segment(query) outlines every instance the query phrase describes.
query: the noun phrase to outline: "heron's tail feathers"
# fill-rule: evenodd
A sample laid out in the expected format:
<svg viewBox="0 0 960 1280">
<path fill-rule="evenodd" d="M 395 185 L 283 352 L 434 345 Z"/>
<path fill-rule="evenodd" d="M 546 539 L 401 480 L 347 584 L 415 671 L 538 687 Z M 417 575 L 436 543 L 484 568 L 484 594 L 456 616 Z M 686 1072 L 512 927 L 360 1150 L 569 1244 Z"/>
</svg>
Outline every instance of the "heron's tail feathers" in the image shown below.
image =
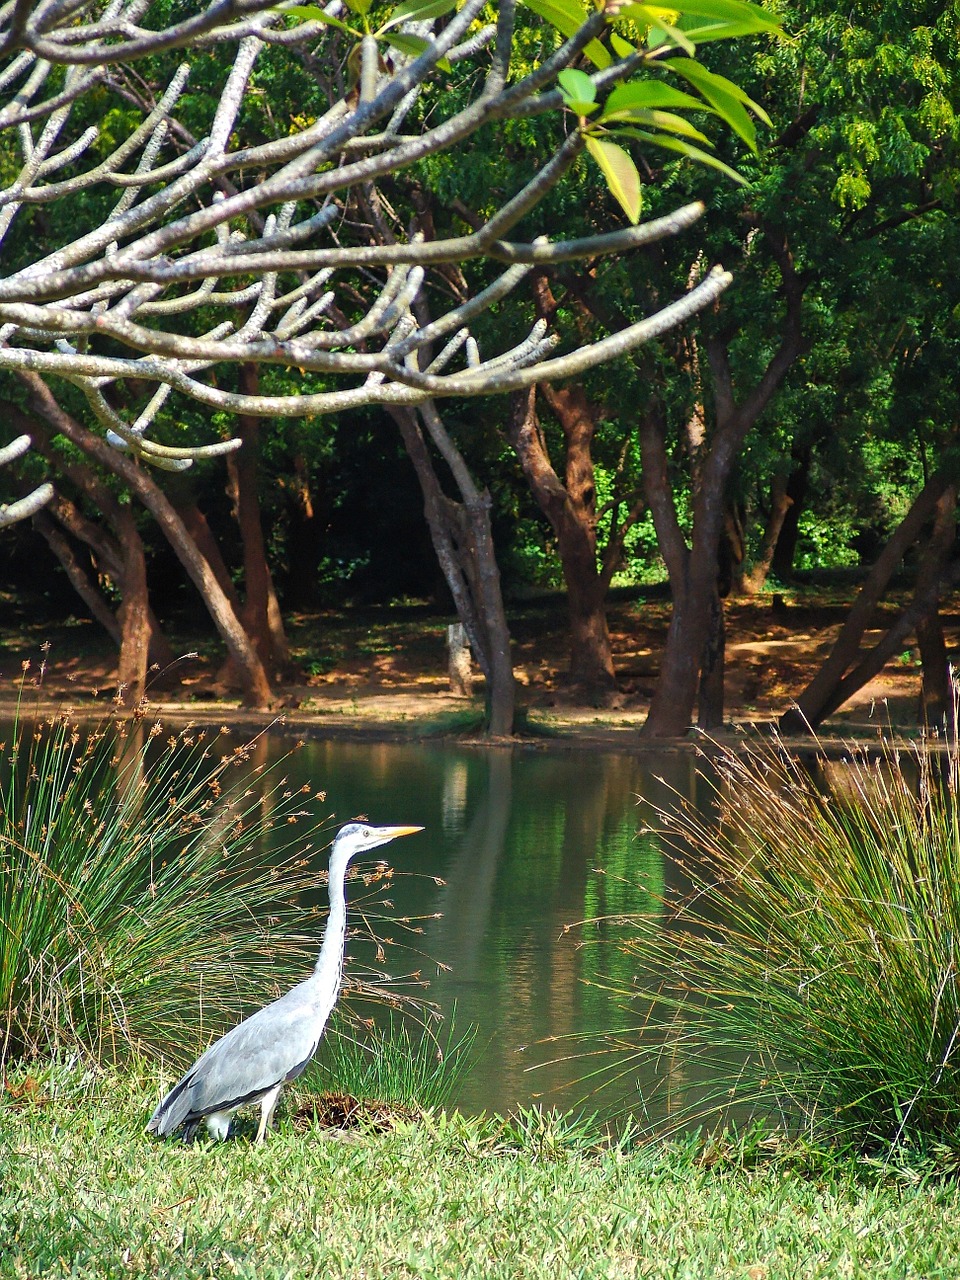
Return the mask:
<svg viewBox="0 0 960 1280">
<path fill-rule="evenodd" d="M 166 1137 L 176 1132 L 191 1114 L 192 1108 L 189 1089 L 192 1079 L 192 1071 L 181 1079 L 159 1104 L 147 1124 L 146 1131 L 161 1137 Z"/>
</svg>

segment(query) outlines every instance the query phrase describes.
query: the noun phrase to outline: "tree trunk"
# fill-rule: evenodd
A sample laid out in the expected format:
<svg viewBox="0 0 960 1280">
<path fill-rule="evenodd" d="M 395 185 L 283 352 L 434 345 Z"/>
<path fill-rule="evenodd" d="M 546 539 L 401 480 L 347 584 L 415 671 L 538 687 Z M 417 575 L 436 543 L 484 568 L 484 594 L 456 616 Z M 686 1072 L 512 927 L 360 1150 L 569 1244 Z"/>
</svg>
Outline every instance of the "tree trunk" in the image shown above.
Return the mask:
<svg viewBox="0 0 960 1280">
<path fill-rule="evenodd" d="M 712 723 L 723 703 L 715 683 L 722 678 L 722 619 L 716 619 L 717 608 L 723 609 L 718 589 L 720 539 L 723 534 L 728 481 L 746 435 L 768 405 L 806 345 L 802 332 L 802 305 L 805 282 L 796 272 L 785 236 L 765 227 L 763 233 L 779 269 L 785 305 L 781 341 L 756 384 L 738 402 L 729 360 L 731 333 L 703 340 L 713 387 L 714 422 L 708 439 L 699 446 L 694 460 L 692 532 L 689 548 L 681 528 L 670 485 L 666 441 L 666 411 L 658 405 L 640 419 L 640 438 L 645 490 L 669 576 L 673 608 L 660 674 L 642 734 L 648 737 L 674 737 L 687 733 L 699 694 L 703 696 L 701 720 Z M 701 685 L 705 660 L 711 664 Z"/>
<path fill-rule="evenodd" d="M 121 588 L 122 602 L 118 615 L 122 628 L 118 673 L 118 698 L 127 708 L 135 708 L 143 702 L 146 688 L 151 630 L 146 563 L 143 546 L 131 510 L 127 507 L 122 510 L 126 527 L 123 531 L 124 564 Z"/>
<path fill-rule="evenodd" d="M 32 409 L 96 462 L 116 474 L 149 510 L 200 593 L 218 631 L 236 662 L 242 677 L 244 699 L 249 705 L 266 708 L 272 704 L 272 694 L 267 673 L 226 595 L 207 561 L 200 553 L 170 501 L 156 483 L 133 462 L 80 424 L 62 409 L 40 376 L 32 372 L 22 372 L 17 375 L 30 390 Z"/>
<path fill-rule="evenodd" d="M 861 661 L 850 675 L 846 674 L 859 656 L 863 634 L 894 572 L 908 550 L 918 538 L 925 523 L 934 513 L 950 482 L 945 471 L 937 471 L 930 478 L 889 540 L 875 563 L 850 610 L 830 653 L 814 677 L 798 697 L 795 705 L 780 718 L 779 727 L 784 734 L 804 733 L 814 729 L 882 667 L 888 645 L 901 633 L 906 612 L 876 648 L 869 660 Z M 910 625 L 914 625 L 926 611 L 921 609 Z"/>
<path fill-rule="evenodd" d="M 239 615 L 241 608 L 241 602 L 228 567 L 223 557 L 221 549 L 204 514 L 193 499 L 186 501 L 175 493 L 171 498 L 176 513 L 201 556 L 205 559 L 220 589 L 229 601 L 233 610 Z"/>
<path fill-rule="evenodd" d="M 916 589 L 917 595 L 923 595 L 932 587 L 936 590 L 937 598 L 931 611 L 917 623 L 916 634 L 922 663 L 921 720 L 928 728 L 946 732 L 949 740 L 954 740 L 956 731 L 954 695 L 948 653 L 939 612 L 939 585 L 955 541 L 957 528 L 957 486 L 952 484 L 938 500 L 932 533 L 922 554 L 918 571 Z"/>
<path fill-rule="evenodd" d="M 398 426 L 417 475 L 424 498 L 424 510 L 436 554 L 456 608 L 486 682 L 487 730 L 492 737 L 508 737 L 514 730 L 516 692 L 510 652 L 510 641 L 490 523 L 490 495 L 477 489 L 463 459 L 430 401 L 419 408 L 420 417 L 451 469 L 463 500 L 457 503 L 443 495 L 415 410 L 406 408 L 388 409 Z"/>
<path fill-rule="evenodd" d="M 244 602 L 241 613 L 245 628 L 256 646 L 261 658 L 267 666 L 279 673 L 289 661 L 289 648 L 266 554 L 258 490 L 260 441 L 259 419 L 248 415 L 238 415 L 238 434 L 244 443 L 240 450 L 227 456 L 227 464 L 236 516 L 242 541 L 244 572 Z M 256 365 L 243 364 L 239 372 L 241 392 L 250 396 L 259 395 L 259 374 Z"/>
<path fill-rule="evenodd" d="M 724 719 L 725 695 L 725 624 L 723 604 L 719 591 L 715 591 L 711 604 L 709 629 L 701 664 L 700 685 L 698 699 L 698 727 L 706 732 L 722 727 Z"/>
<path fill-rule="evenodd" d="M 771 482 L 770 507 L 765 526 L 760 554 L 751 566 L 740 575 L 740 590 L 747 595 L 755 595 L 762 591 L 768 577 L 788 514 L 795 501 L 788 492 L 788 477 L 776 474 Z"/>
<path fill-rule="evenodd" d="M 148 662 L 163 667 L 173 661 L 173 653 L 148 602 L 144 546 L 130 509 L 119 502 L 87 463 L 59 458 L 51 446 L 51 435 L 46 423 L 31 418 L 28 428 L 39 451 L 59 465 L 63 474 L 95 505 L 102 520 L 111 528 L 112 534 L 86 516 L 76 504 L 59 492 L 35 523 L 62 564 L 75 590 L 120 649 L 118 678 L 126 702 L 137 703 L 144 693 Z M 116 617 L 98 587 L 93 583 L 54 521 L 89 549 L 100 572 L 110 575 L 123 601 Z"/>
<path fill-rule="evenodd" d="M 796 550 L 799 537 L 799 523 L 804 510 L 813 453 L 811 446 L 795 447 L 792 451 L 794 466 L 787 479 L 785 492 L 790 504 L 784 515 L 771 560 L 770 571 L 780 582 L 787 583 L 793 579 Z"/>
<path fill-rule="evenodd" d="M 596 413 L 581 387 L 576 385 L 557 390 L 546 385 L 540 388 L 561 425 L 566 443 L 565 482 L 561 482 L 551 463 L 537 417 L 535 405 L 536 387 L 515 397 L 508 423 L 508 433 L 534 497 L 554 529 L 566 588 L 569 616 L 569 678 L 591 700 L 608 700 L 617 692 L 611 644 L 604 603 L 609 581 L 598 569 L 597 555 L 595 478 L 590 449 L 596 426 Z"/>
<path fill-rule="evenodd" d="M 71 584 L 95 620 L 101 625 L 118 647 L 121 642 L 121 627 L 102 593 L 94 583 L 78 559 L 69 541 L 57 526 L 45 508 L 33 516 L 33 525 L 41 534 L 62 566 Z"/>
</svg>

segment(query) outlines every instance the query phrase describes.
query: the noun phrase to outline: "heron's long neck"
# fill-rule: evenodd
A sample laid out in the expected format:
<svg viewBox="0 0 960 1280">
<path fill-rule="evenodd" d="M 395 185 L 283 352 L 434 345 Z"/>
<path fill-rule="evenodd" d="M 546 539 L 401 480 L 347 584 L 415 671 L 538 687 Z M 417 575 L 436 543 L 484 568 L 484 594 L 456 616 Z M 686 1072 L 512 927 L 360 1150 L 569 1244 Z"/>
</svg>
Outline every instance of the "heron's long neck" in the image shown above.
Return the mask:
<svg viewBox="0 0 960 1280">
<path fill-rule="evenodd" d="M 344 886 L 346 867 L 346 861 L 331 858 L 328 879 L 329 911 L 320 951 L 314 972 L 317 977 L 334 972 L 339 974 L 344 950 L 346 931 L 346 900 Z"/>
</svg>

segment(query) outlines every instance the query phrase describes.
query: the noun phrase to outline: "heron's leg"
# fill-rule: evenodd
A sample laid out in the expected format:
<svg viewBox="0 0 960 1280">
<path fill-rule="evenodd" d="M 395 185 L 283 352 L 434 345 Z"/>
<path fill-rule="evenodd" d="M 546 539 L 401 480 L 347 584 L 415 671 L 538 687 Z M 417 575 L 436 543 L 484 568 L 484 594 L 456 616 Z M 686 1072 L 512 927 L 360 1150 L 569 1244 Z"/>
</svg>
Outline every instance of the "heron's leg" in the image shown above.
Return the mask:
<svg viewBox="0 0 960 1280">
<path fill-rule="evenodd" d="M 267 1092 L 260 1100 L 261 1116 L 255 1141 L 259 1144 L 265 1141 L 266 1131 L 271 1121 L 282 1089 L 283 1081 L 281 1081 Z"/>
</svg>

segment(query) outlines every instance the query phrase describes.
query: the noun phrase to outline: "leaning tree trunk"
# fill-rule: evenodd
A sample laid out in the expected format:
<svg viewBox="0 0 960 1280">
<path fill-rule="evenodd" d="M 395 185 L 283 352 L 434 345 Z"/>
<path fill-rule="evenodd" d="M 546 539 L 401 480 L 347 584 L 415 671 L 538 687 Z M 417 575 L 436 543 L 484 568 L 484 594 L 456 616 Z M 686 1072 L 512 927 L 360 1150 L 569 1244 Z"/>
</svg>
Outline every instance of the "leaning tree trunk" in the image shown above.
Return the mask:
<svg viewBox="0 0 960 1280">
<path fill-rule="evenodd" d="M 489 493 L 478 490 L 463 459 L 450 438 L 434 406 L 429 402 L 419 407 L 419 415 L 454 476 L 462 501 L 455 502 L 443 493 L 415 411 L 407 408 L 389 409 L 398 426 L 421 487 L 426 518 L 438 560 L 475 657 L 487 682 L 487 732 L 494 737 L 506 737 L 514 732 L 516 693 L 510 650 L 511 645 L 491 530 Z"/>
<path fill-rule="evenodd" d="M 118 681 L 123 703 L 136 706 L 143 698 L 149 663 L 164 667 L 173 660 L 173 653 L 149 604 L 144 546 L 130 508 L 120 503 L 88 462 L 60 457 L 52 447 L 52 434 L 47 424 L 35 418 L 25 422 L 39 452 L 60 467 L 62 473 L 96 509 L 102 524 L 87 517 L 74 501 L 57 492 L 49 506 L 35 517 L 35 524 L 59 560 L 73 586 L 92 613 L 119 647 Z M 61 529 L 88 548 L 100 572 L 111 578 L 122 599 L 116 616 L 98 586 L 93 583 Z M 6 409 L 19 420 L 24 416 L 12 405 Z"/>
<path fill-rule="evenodd" d="M 268 707 L 272 704 L 272 692 L 266 671 L 235 612 L 205 558 L 201 555 L 171 503 L 156 483 L 130 459 L 123 455 L 94 433 L 90 432 L 63 410 L 39 375 L 32 372 L 22 372 L 18 375 L 31 392 L 31 408 L 93 460 L 118 476 L 152 514 L 201 596 L 221 637 L 235 660 L 242 679 L 244 700 L 251 706 Z"/>
<path fill-rule="evenodd" d="M 830 653 L 814 677 L 798 697 L 795 705 L 780 718 L 779 727 L 786 734 L 810 732 L 879 671 L 891 653 L 887 650 L 907 635 L 929 610 L 918 606 L 917 598 L 867 658 L 860 658 L 862 638 L 893 574 L 909 549 L 916 541 L 950 485 L 947 473 L 941 469 L 932 475 L 878 557 L 847 616 Z"/>
<path fill-rule="evenodd" d="M 93 583 L 84 567 L 78 559 L 70 542 L 51 517 L 45 507 L 32 517 L 33 526 L 42 536 L 61 565 L 70 583 L 93 617 L 119 647 L 121 642 L 122 628 L 100 589 Z"/>
</svg>

